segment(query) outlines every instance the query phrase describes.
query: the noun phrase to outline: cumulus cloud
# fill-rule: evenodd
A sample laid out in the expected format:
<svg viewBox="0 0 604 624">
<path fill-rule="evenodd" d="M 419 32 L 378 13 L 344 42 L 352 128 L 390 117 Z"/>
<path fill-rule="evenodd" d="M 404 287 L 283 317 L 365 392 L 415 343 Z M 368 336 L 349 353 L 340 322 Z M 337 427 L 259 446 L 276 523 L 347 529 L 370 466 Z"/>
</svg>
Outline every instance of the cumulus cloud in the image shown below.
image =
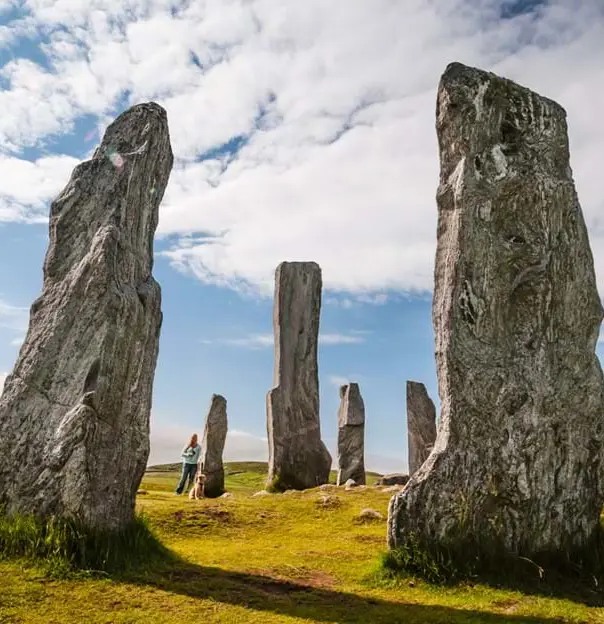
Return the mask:
<svg viewBox="0 0 604 624">
<path fill-rule="evenodd" d="M 513 3 L 502 0 L 460 0 L 354 3 L 284 0 L 277 5 L 267 0 L 202 0 L 193 3 L 168 0 L 33 0 L 19 5 L 17 20 L 0 33 L 0 45 L 7 49 L 36 32 L 45 63 L 17 57 L 0 69 L 0 152 L 4 152 L 2 170 L 18 170 L 22 183 L 0 190 L 0 219 L 34 221 L 44 217 L 49 196 L 65 184 L 71 157 L 55 155 L 55 162 L 22 164 L 21 149 L 42 145 L 46 137 L 72 131 L 76 119 L 93 114 L 101 127 L 127 105 L 152 98 L 166 107 L 177 160 L 160 214 L 160 234 L 166 238 L 162 252 L 178 270 L 189 272 L 204 282 L 271 293 L 275 266 L 282 260 L 315 260 L 321 264 L 326 288 L 359 296 L 399 290 L 423 292 L 432 288 L 436 224 L 435 193 L 439 174 L 434 124 L 435 95 L 438 79 L 448 62 L 456 60 L 499 72 L 561 102 L 568 111 L 573 169 L 590 232 L 599 279 L 604 278 L 604 202 L 599 186 L 599 165 L 604 147 L 604 125 L 596 123 L 604 104 L 604 67 L 601 62 L 604 33 L 604 7 L 600 0 L 551 0 L 530 13 L 510 17 Z"/>
</svg>

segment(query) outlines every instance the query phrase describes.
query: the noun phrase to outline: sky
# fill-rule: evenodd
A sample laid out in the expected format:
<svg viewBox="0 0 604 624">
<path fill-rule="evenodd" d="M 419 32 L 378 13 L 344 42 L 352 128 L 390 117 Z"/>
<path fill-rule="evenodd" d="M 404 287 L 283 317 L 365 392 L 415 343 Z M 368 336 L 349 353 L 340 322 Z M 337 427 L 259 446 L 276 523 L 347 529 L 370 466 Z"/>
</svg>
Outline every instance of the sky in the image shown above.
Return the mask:
<svg viewBox="0 0 604 624">
<path fill-rule="evenodd" d="M 501 74 L 561 103 L 568 113 L 572 168 L 590 235 L 600 293 L 604 292 L 604 194 L 600 188 L 604 146 L 604 3 L 600 0 L 373 0 L 369 2 L 273 0 L 0 0 L 0 385 L 13 366 L 27 329 L 29 307 L 40 292 L 47 237 L 49 203 L 66 185 L 74 165 L 90 157 L 109 122 L 136 102 L 156 101 L 167 110 L 175 163 L 162 205 L 155 245 L 155 277 L 162 286 L 164 318 L 153 396 L 150 463 L 179 461 L 181 447 L 193 431 L 201 433 L 212 392 L 227 397 L 229 426 L 225 460 L 261 460 L 267 457 L 265 396 L 273 380 L 272 299 L 275 267 L 282 261 L 312 260 L 321 264 L 324 282 L 319 353 L 322 435 L 336 462 L 338 386 L 351 380 L 359 383 L 366 407 L 366 466 L 380 472 L 404 472 L 407 468 L 405 381 L 423 381 L 438 407 L 431 309 L 437 214 L 435 198 L 439 168 L 434 118 L 437 83 L 447 64 L 455 60 Z"/>
</svg>

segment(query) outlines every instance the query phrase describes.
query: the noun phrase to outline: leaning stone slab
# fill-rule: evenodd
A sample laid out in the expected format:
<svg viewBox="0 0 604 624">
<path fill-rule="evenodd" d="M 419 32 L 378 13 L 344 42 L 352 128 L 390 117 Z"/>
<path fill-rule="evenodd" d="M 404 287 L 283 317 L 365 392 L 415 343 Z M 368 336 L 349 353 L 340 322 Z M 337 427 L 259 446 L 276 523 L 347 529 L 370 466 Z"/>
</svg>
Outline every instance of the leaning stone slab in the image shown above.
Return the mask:
<svg viewBox="0 0 604 624">
<path fill-rule="evenodd" d="M 413 474 L 422 465 L 429 455 L 436 438 L 436 413 L 434 404 L 428 394 L 424 384 L 412 381 L 407 381 L 406 389 L 407 399 L 408 456 L 409 460 L 409 473 Z"/>
<path fill-rule="evenodd" d="M 120 529 L 133 520 L 136 493 L 148 460 L 150 410 L 162 315 L 160 287 L 152 276 L 153 242 L 161 202 L 173 163 L 166 112 L 155 103 L 146 103 L 127 110 L 110 125 L 92 159 L 76 166 L 67 185 L 50 207 L 49 247 L 45 258 L 42 295 L 32 304 L 28 331 L 12 373 L 8 376 L 0 401 L 0 503 L 9 514 L 20 512 L 75 520 L 92 529 Z"/>
<path fill-rule="evenodd" d="M 206 476 L 204 487 L 204 497 L 215 498 L 220 496 L 224 493 L 225 479 L 223 461 L 223 454 L 228 430 L 227 413 L 227 401 L 223 396 L 214 394 L 211 399 L 210 407 L 207 415 L 202 439 L 200 469 Z"/>
<path fill-rule="evenodd" d="M 275 340 L 275 353 L 274 388 L 267 394 L 267 427 L 269 446 L 269 466 L 268 485 L 278 490 L 296 489 L 300 490 L 318 486 L 328 482 L 332 459 L 321 439 L 319 412 L 319 389 L 317 356 L 322 283 L 321 268 L 315 262 L 283 262 L 276 269 L 273 317 Z"/>
<path fill-rule="evenodd" d="M 604 404 L 602 372 L 595 351 L 603 311 L 597 289 L 588 235 L 571 174 L 565 110 L 555 102 L 490 73 L 455 63 L 448 66 L 438 88 L 437 127 L 441 166 L 438 194 L 438 231 L 433 308 L 439 388 L 442 410 L 437 439 L 432 453 L 403 490 L 390 501 L 388 539 L 391 548 L 404 544 L 412 533 L 421 543 L 458 550 L 472 543 L 486 557 L 500 549 L 531 559 L 543 552 L 563 558 L 574 552 L 585 552 L 598 529 L 604 496 Z"/>
<path fill-rule="evenodd" d="M 340 387 L 340 397 L 341 401 L 338 414 L 338 462 L 339 468 L 337 478 L 337 485 L 345 484 L 350 479 L 359 485 L 365 484 L 364 448 L 365 414 L 364 403 L 357 383 L 351 383 Z"/>
</svg>

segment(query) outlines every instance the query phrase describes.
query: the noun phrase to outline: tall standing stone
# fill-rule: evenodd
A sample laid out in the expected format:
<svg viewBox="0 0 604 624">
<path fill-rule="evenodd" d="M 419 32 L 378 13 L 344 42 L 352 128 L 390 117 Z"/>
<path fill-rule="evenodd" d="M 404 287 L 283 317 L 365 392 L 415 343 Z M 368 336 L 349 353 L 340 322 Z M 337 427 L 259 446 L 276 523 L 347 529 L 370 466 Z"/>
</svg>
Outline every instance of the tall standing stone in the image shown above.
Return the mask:
<svg viewBox="0 0 604 624">
<path fill-rule="evenodd" d="M 321 439 L 319 414 L 318 341 L 322 283 L 321 269 L 318 264 L 311 262 L 283 262 L 276 268 L 273 320 L 275 340 L 275 352 L 274 387 L 267 395 L 267 427 L 269 447 L 269 467 L 268 484 L 278 490 L 311 488 L 328 482 L 332 459 Z"/>
<path fill-rule="evenodd" d="M 423 383 L 412 381 L 407 381 L 406 389 L 407 401 L 408 452 L 409 462 L 409 475 L 415 473 L 428 457 L 436 439 L 436 413 L 434 404 L 430 398 Z"/>
<path fill-rule="evenodd" d="M 133 519 L 136 492 L 144 472 L 149 454 L 149 418 L 162 315 L 160 287 L 152 276 L 154 235 L 158 220 L 158 210 L 173 164 L 166 112 L 155 103 L 139 104 L 120 115 L 108 128 L 92 159 L 76 166 L 66 187 L 50 207 L 49 247 L 45 259 L 42 295 L 32 304 L 28 331 L 13 371 L 7 378 L 0 402 L 0 503 L 11 514 L 17 512 L 73 519 L 92 529 L 121 529 Z"/>
<path fill-rule="evenodd" d="M 338 413 L 338 461 L 339 469 L 337 477 L 337 485 L 343 485 L 350 479 L 354 480 L 357 485 L 362 485 L 366 483 L 364 459 L 365 408 L 358 383 L 352 383 L 340 386 L 340 405 Z"/>
<path fill-rule="evenodd" d="M 437 127 L 441 164 L 440 184 L 437 197 L 439 218 L 433 308 L 439 388 L 442 410 L 434 451 L 401 493 L 390 501 L 388 533 L 389 547 L 401 546 L 411 533 L 432 546 L 456 547 L 472 541 L 486 557 L 492 545 L 532 559 L 544 551 L 555 556 L 584 551 L 597 530 L 603 501 L 604 423 L 603 375 L 595 352 L 603 312 L 597 289 L 587 232 L 571 174 L 565 110 L 555 102 L 490 73 L 453 63 L 447 67 L 438 88 Z"/>
<path fill-rule="evenodd" d="M 204 491 L 206 497 L 213 498 L 221 496 L 224 492 L 224 478 L 223 453 L 228 429 L 227 416 L 227 403 L 224 396 L 213 394 L 210 406 L 206 419 L 202 441 L 200 469 L 206 476 Z"/>
</svg>

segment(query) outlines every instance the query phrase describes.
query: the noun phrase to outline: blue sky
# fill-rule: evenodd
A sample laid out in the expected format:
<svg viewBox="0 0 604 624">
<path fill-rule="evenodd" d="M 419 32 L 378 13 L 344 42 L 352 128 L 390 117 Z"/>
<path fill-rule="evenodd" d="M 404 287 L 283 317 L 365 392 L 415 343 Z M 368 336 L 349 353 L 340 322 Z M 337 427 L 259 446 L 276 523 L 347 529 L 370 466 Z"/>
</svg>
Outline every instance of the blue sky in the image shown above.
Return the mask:
<svg viewBox="0 0 604 624">
<path fill-rule="evenodd" d="M 323 268 L 324 285 L 319 359 L 322 435 L 335 457 L 338 386 L 347 380 L 359 382 L 366 406 L 366 456 L 369 469 L 404 472 L 407 464 L 405 380 L 423 381 L 438 406 L 431 320 L 431 291 L 436 232 L 435 196 L 438 174 L 434 113 L 436 85 L 448 61 L 458 60 L 501 73 L 561 102 L 568 111 L 573 169 L 592 242 L 600 290 L 604 273 L 603 203 L 598 176 L 604 144 L 604 129 L 593 123 L 604 104 L 604 8 L 599 0 L 586 0 L 573 9 L 568 2 L 444 0 L 435 7 L 382 0 L 343 9 L 324 2 L 209 0 L 191 3 L 162 0 L 5 0 L 0 6 L 0 266 L 0 377 L 12 368 L 26 330 L 29 305 L 40 292 L 47 233 L 48 202 L 64 187 L 74 166 L 93 151 L 106 125 L 120 112 L 136 102 L 155 100 L 167 108 L 176 162 L 161 210 L 157 237 L 155 275 L 162 287 L 164 318 L 154 391 L 151 461 L 177 461 L 181 444 L 192 430 L 200 432 L 212 392 L 227 397 L 230 431 L 226 459 L 259 459 L 267 457 L 265 397 L 272 384 L 272 290 L 274 269 L 281 260 L 316 260 Z"/>
</svg>

